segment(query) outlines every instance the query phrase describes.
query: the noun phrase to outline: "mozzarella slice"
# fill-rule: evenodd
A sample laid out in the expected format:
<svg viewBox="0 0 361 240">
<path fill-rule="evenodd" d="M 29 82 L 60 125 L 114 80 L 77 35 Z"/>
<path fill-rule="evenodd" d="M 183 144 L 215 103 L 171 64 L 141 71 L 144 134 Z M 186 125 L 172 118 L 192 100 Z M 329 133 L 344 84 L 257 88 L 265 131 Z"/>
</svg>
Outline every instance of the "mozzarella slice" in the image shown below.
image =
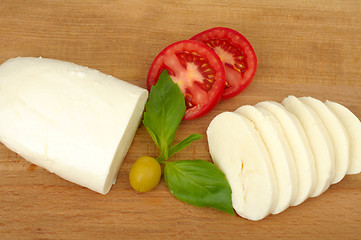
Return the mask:
<svg viewBox="0 0 361 240">
<path fill-rule="evenodd" d="M 215 117 L 210 124 L 207 130 L 208 141 L 210 153 L 214 162 L 219 169 L 223 171 L 232 189 L 232 204 L 237 213 L 241 216 L 251 220 L 259 220 L 270 214 L 277 204 L 278 196 L 277 185 L 270 159 L 268 152 L 261 138 L 251 122 L 242 116 L 232 112 L 225 112 Z"/>
<path fill-rule="evenodd" d="M 292 205 L 294 206 L 299 204 L 306 200 L 311 194 L 314 190 L 316 182 L 316 176 L 315 163 L 313 155 L 306 135 L 298 119 L 294 115 L 289 113 L 282 105 L 276 102 L 270 101 L 261 102 L 255 105 L 259 109 L 261 108 L 266 110 L 272 114 L 279 123 L 291 149 L 293 154 L 297 171 L 298 181 L 298 192 L 295 200 Z"/>
<path fill-rule="evenodd" d="M 321 194 L 327 189 L 334 179 L 335 173 L 334 155 L 333 148 L 331 141 L 326 129 L 322 122 L 314 111 L 294 96 L 290 96 L 285 98 L 282 103 L 287 110 L 295 115 L 299 120 L 304 129 L 310 144 L 313 154 L 315 158 L 316 168 L 316 175 L 317 177 L 315 190 L 311 195 L 312 198 Z"/>
<path fill-rule="evenodd" d="M 272 213 L 275 214 L 279 213 L 289 207 L 294 201 L 298 191 L 297 173 L 292 153 L 285 137 L 282 132 L 281 128 L 272 115 L 266 112 L 262 112 L 253 106 L 246 105 L 237 109 L 235 112 L 244 116 L 255 124 L 255 128 L 258 130 L 261 137 L 265 144 L 267 149 L 270 154 L 271 160 L 278 184 L 279 196 L 278 204 Z"/>
<path fill-rule="evenodd" d="M 107 193 L 115 180 L 122 162 L 130 146 L 140 121 L 148 93 L 146 90 L 97 71 L 71 63 L 56 60 L 41 58 L 23 58 L 19 57 L 7 61 L 0 66 L 0 141 L 30 162 L 45 168 L 68 180 L 103 194 Z"/>
<path fill-rule="evenodd" d="M 350 163 L 349 168 L 347 172 L 349 174 L 356 174 L 361 172 L 361 123 L 359 119 L 348 109 L 342 105 L 331 101 L 326 101 L 325 104 L 340 120 L 345 128 L 349 137 L 350 143 Z"/>
<path fill-rule="evenodd" d="M 326 128 L 333 144 L 334 153 L 335 169 L 335 176 L 332 183 L 336 183 L 342 180 L 346 174 L 349 168 L 349 142 L 348 135 L 345 128 L 335 114 L 322 102 L 314 98 L 310 97 L 301 97 L 299 99 L 313 110 L 319 117 Z"/>
</svg>

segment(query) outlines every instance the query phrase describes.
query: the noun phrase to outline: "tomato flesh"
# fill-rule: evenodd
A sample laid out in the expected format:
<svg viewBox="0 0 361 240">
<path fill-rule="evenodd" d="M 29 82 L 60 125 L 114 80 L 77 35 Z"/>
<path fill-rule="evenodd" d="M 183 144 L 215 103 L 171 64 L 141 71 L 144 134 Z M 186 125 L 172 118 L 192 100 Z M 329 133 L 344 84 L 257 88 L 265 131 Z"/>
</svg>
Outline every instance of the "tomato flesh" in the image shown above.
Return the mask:
<svg viewBox="0 0 361 240">
<path fill-rule="evenodd" d="M 224 66 L 226 79 L 225 84 L 225 89 L 222 96 L 222 100 L 233 97 L 238 94 L 248 86 L 252 80 L 256 71 L 257 65 L 257 59 L 254 51 L 251 45 L 245 37 L 236 31 L 228 28 L 219 27 L 217 28 L 213 28 L 200 33 L 190 39 L 199 41 L 205 44 L 214 50 L 220 58 Z"/>
<path fill-rule="evenodd" d="M 225 86 L 225 72 L 221 60 L 215 52 L 204 44 L 191 40 L 184 40 L 172 44 L 159 53 L 153 62 L 149 71 L 147 79 L 147 87 L 149 91 L 151 86 L 156 84 L 160 74 L 164 70 L 166 69 L 172 79 L 179 87 L 184 96 L 187 109 L 185 114 L 184 119 L 192 119 L 200 117 L 211 110 L 220 100 Z"/>
</svg>

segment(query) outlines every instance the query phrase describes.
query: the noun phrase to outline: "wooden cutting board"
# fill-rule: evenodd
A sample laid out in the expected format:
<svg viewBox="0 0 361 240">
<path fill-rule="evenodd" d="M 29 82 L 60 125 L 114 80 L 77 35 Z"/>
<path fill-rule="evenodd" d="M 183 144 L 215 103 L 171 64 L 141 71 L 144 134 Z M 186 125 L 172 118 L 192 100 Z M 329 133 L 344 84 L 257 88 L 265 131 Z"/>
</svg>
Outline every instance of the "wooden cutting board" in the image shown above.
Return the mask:
<svg viewBox="0 0 361 240">
<path fill-rule="evenodd" d="M 243 93 L 232 99 L 223 101 L 209 114 L 197 120 L 182 122 L 175 141 L 182 139 L 192 133 L 201 133 L 205 137 L 174 156 L 172 160 L 191 159 L 202 159 L 210 161 L 205 132 L 210 121 L 218 114 L 224 111 L 232 111 L 243 104 L 254 104 L 263 100 L 279 101 L 291 94 L 298 96 L 312 96 L 322 100 L 328 99 L 342 103 L 361 118 L 361 8 L 359 0 L 281 1 L 218 1 L 214 0 L 186 1 L 148 1 L 144 0 L 124 1 L 46 0 L 40 1 L 1 0 L 0 5 L 0 62 L 16 56 L 40 56 L 64 60 L 91 67 L 125 80 L 141 87 L 145 87 L 146 76 L 151 63 L 158 52 L 175 41 L 187 39 L 201 31 L 212 27 L 223 26 L 235 29 L 246 36 L 255 49 L 258 59 L 258 69 L 253 82 Z M 142 155 L 157 156 L 157 150 L 144 126 L 140 126 L 130 149 L 119 172 L 118 179 L 109 194 L 104 196 L 66 181 L 26 161 L 0 143 L 0 239 L 224 239 L 361 239 L 361 174 L 345 177 L 340 183 L 333 185 L 321 196 L 310 199 L 298 206 L 290 208 L 280 214 L 269 216 L 261 221 L 253 222 L 208 208 L 198 208 L 176 200 L 169 192 L 163 179 L 152 192 L 141 194 L 131 189 L 128 180 L 128 172 L 133 162 Z"/>
</svg>

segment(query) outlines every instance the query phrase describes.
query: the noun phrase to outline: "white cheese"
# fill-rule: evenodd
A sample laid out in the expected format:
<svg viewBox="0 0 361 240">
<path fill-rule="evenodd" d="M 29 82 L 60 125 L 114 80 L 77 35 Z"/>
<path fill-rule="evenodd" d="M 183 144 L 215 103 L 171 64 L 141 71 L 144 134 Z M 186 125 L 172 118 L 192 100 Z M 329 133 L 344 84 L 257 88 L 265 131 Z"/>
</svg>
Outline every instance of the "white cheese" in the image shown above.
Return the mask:
<svg viewBox="0 0 361 240">
<path fill-rule="evenodd" d="M 122 162 L 130 146 L 140 121 L 148 94 L 146 90 L 92 69 L 67 62 L 43 58 L 24 58 L 18 57 L 7 61 L 0 66 L 0 141 L 27 160 L 48 170 L 68 180 L 103 194 L 107 193 L 115 180 Z"/>
<path fill-rule="evenodd" d="M 294 96 L 290 96 L 285 98 L 282 103 L 287 110 L 295 115 L 299 120 L 304 129 L 308 139 L 310 143 L 311 148 L 315 158 L 316 168 L 316 177 L 317 177 L 315 190 L 311 195 L 312 198 L 321 194 L 329 187 L 333 180 L 335 175 L 335 170 L 334 153 L 332 143 L 325 127 L 322 122 L 314 111 Z"/>
<path fill-rule="evenodd" d="M 349 168 L 349 148 L 350 148 L 348 135 L 345 128 L 335 114 L 322 102 L 314 98 L 310 97 L 301 97 L 300 100 L 316 112 L 316 113 L 326 128 L 333 144 L 334 151 L 335 169 L 335 176 L 332 183 L 336 183 L 342 180 L 346 174 Z"/>
<path fill-rule="evenodd" d="M 347 174 L 356 174 L 361 172 L 361 123 L 359 119 L 348 109 L 342 105 L 331 101 L 326 101 L 325 104 L 340 120 L 344 126 L 348 134 L 350 142 L 350 165 Z"/>
<path fill-rule="evenodd" d="M 254 123 L 255 127 L 259 133 L 270 155 L 278 186 L 279 196 L 278 204 L 272 213 L 276 214 L 281 212 L 290 206 L 294 201 L 298 191 L 298 178 L 295 164 L 291 150 L 281 128 L 278 123 L 271 114 L 260 110 L 250 105 L 246 105 L 237 109 L 235 112 L 241 114 Z"/>
<path fill-rule="evenodd" d="M 294 115 L 290 113 L 280 104 L 276 102 L 270 101 L 261 102 L 256 105 L 257 109 L 262 108 L 266 110 L 272 114 L 279 123 L 282 129 L 285 136 L 292 151 L 296 166 L 298 179 L 298 192 L 295 200 L 293 206 L 300 204 L 308 198 L 314 190 L 316 182 L 316 175 L 315 164 L 313 154 L 311 149 L 306 135 L 298 119 Z"/>
<path fill-rule="evenodd" d="M 278 196 L 277 185 L 269 154 L 261 138 L 251 122 L 242 116 L 232 112 L 225 112 L 215 117 L 210 124 L 207 130 L 208 141 L 210 153 L 214 162 L 219 169 L 223 171 L 232 189 L 232 203 L 236 212 L 241 216 L 251 220 L 259 220 L 270 214 L 275 207 L 278 201 Z"/>
</svg>

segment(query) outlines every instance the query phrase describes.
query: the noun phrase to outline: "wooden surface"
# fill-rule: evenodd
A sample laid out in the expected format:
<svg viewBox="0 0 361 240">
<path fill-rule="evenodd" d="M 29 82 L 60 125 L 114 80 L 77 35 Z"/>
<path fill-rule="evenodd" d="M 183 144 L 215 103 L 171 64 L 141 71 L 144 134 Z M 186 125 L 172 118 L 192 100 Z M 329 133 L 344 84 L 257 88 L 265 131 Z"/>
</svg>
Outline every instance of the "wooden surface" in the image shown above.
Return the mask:
<svg viewBox="0 0 361 240">
<path fill-rule="evenodd" d="M 322 100 L 330 99 L 346 105 L 361 119 L 361 3 L 357 0 L 283 1 L 218 1 L 214 0 L 184 1 L 149 1 L 145 0 L 119 1 L 92 1 L 62 0 L 35 1 L 1 0 L 0 5 L 0 62 L 16 56 L 40 56 L 65 60 L 88 66 L 145 88 L 148 69 L 156 54 L 169 44 L 179 40 L 186 39 L 201 31 L 212 27 L 223 26 L 233 28 L 245 35 L 252 44 L 258 57 L 258 68 L 253 82 L 241 95 L 220 103 L 211 113 L 200 119 L 182 123 L 175 140 L 178 141 L 191 133 L 202 133 L 205 137 L 174 157 L 174 160 L 199 158 L 211 161 L 207 146 L 205 131 L 212 118 L 223 111 L 231 111 L 244 104 L 254 104 L 263 100 L 280 100 L 291 94 L 299 96 L 312 96 Z M 346 176 L 342 182 L 332 186 L 321 196 L 309 200 L 296 207 L 291 207 L 281 214 L 270 216 L 259 222 L 253 222 L 208 208 L 197 208 L 176 200 L 169 192 L 163 179 L 154 191 L 143 194 L 132 191 L 128 181 L 128 173 L 132 163 L 142 155 L 156 156 L 157 150 L 143 126 L 141 125 L 119 173 L 117 182 L 106 197 L 66 181 L 26 161 L 0 144 L 0 239 L 186 239 L 361 239 L 361 174 Z"/>
</svg>

